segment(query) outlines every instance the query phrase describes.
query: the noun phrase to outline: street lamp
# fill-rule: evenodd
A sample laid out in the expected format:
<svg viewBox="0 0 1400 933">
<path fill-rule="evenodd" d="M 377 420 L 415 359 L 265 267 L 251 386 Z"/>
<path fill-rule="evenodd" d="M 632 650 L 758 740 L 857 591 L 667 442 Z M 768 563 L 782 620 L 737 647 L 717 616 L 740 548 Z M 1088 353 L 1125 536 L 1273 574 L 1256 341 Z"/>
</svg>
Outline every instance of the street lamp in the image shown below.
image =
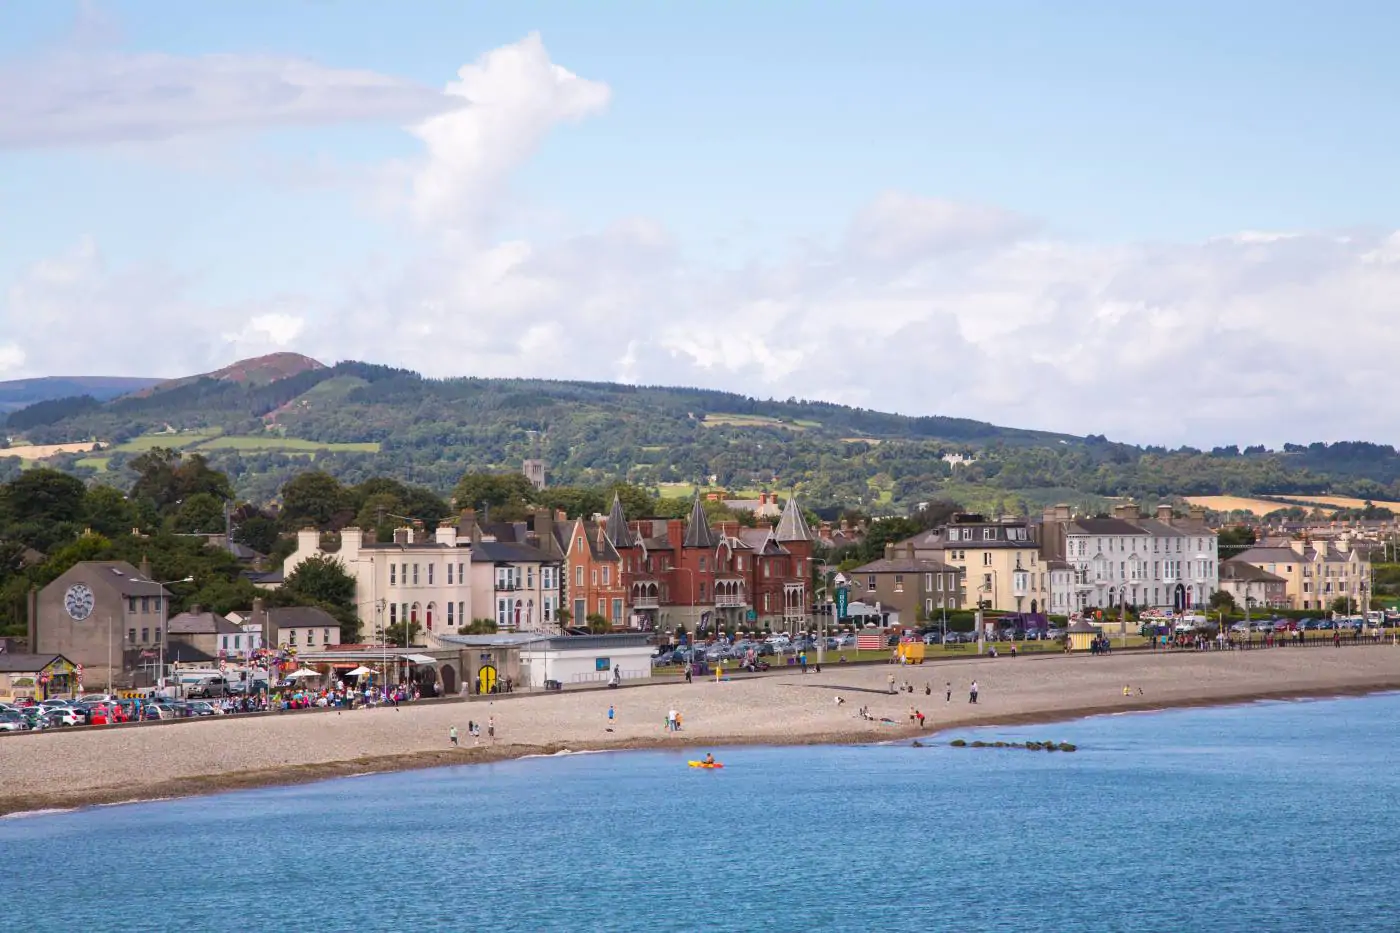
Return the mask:
<svg viewBox="0 0 1400 933">
<path fill-rule="evenodd" d="M 168 608 L 164 587 L 174 584 L 192 582 L 194 577 L 188 576 L 181 579 L 159 582 L 148 579 L 143 580 L 138 577 L 128 578 L 133 582 L 152 584 L 156 585 L 161 591 L 157 596 L 159 610 L 157 631 L 159 642 L 159 679 L 158 688 L 163 688 L 166 674 L 165 667 L 165 652 L 167 639 L 165 630 L 165 626 L 168 613 Z"/>
</svg>

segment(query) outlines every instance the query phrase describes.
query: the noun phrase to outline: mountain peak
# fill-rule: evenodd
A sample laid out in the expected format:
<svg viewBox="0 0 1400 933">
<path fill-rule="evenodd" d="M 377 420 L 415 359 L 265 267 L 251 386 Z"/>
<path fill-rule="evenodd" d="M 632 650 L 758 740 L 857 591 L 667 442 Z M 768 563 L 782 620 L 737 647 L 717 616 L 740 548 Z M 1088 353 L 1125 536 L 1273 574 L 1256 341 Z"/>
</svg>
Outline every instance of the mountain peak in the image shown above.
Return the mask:
<svg viewBox="0 0 1400 933">
<path fill-rule="evenodd" d="M 325 364 L 302 354 L 291 352 L 277 352 L 262 356 L 241 360 L 215 371 L 204 374 L 200 378 L 209 378 L 235 382 L 246 385 L 260 385 L 278 381 L 308 371 L 326 369 Z"/>
</svg>

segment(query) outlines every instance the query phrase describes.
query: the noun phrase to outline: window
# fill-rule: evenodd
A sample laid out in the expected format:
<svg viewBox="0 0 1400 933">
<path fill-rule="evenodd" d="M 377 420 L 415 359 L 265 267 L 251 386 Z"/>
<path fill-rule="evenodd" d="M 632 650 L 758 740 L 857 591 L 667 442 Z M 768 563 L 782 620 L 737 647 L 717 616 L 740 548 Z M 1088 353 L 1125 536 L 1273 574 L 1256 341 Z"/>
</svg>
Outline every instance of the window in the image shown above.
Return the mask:
<svg viewBox="0 0 1400 933">
<path fill-rule="evenodd" d="M 389 586 L 397 586 L 397 565 L 394 563 L 389 563 Z"/>
<path fill-rule="evenodd" d="M 555 598 L 551 596 L 544 596 L 542 603 L 543 620 L 549 622 L 554 620 Z"/>
<path fill-rule="evenodd" d="M 149 597 L 141 597 L 141 612 L 144 614 L 150 612 L 150 602 Z"/>
<path fill-rule="evenodd" d="M 535 565 L 529 565 L 526 569 L 526 585 L 527 589 L 534 589 Z"/>
<path fill-rule="evenodd" d="M 227 651 L 229 648 L 228 635 L 223 635 L 225 636 L 221 636 L 221 646 L 222 650 Z"/>
<path fill-rule="evenodd" d="M 932 612 L 934 608 L 934 600 L 931 598 L 927 598 L 925 601 L 925 610 L 926 614 Z"/>
<path fill-rule="evenodd" d="M 894 580 L 894 591 L 897 593 L 903 593 L 903 574 L 896 574 Z"/>
<path fill-rule="evenodd" d="M 992 554 L 989 552 L 983 552 L 983 566 L 992 566 Z"/>
<path fill-rule="evenodd" d="M 735 564 L 736 570 L 742 572 L 744 568 L 744 560 L 742 555 L 736 557 Z"/>
<path fill-rule="evenodd" d="M 130 628 L 128 634 L 128 639 L 130 643 L 135 644 L 137 639 L 137 630 L 134 628 Z"/>
<path fill-rule="evenodd" d="M 241 635 L 234 635 L 234 650 L 241 650 Z"/>
<path fill-rule="evenodd" d="M 315 643 L 314 630 L 308 629 L 307 633 L 306 642 L 308 647 L 313 646 Z"/>
<path fill-rule="evenodd" d="M 622 612 L 623 600 L 619 598 L 614 598 L 611 605 L 612 607 L 611 621 L 616 624 L 621 622 L 622 618 Z"/>
<path fill-rule="evenodd" d="M 580 535 L 576 540 L 575 548 L 576 552 L 581 554 L 584 549 L 584 538 Z"/>
<path fill-rule="evenodd" d="M 389 625 L 392 626 L 397 624 L 397 611 L 398 605 L 395 603 L 389 603 Z"/>
<path fill-rule="evenodd" d="M 605 565 L 602 569 L 602 582 L 603 586 L 610 586 L 610 567 Z"/>
<path fill-rule="evenodd" d="M 288 645 L 294 647 L 297 645 L 296 635 L 296 629 L 288 629 Z"/>
<path fill-rule="evenodd" d="M 701 573 L 706 572 L 707 568 L 707 561 L 706 556 L 702 555 L 699 558 L 699 566 L 698 568 Z"/>
<path fill-rule="evenodd" d="M 454 603 L 448 602 L 446 605 L 446 623 L 449 628 L 454 626 Z"/>
<path fill-rule="evenodd" d="M 462 625 L 467 624 L 465 605 L 464 601 L 458 603 L 458 617 Z"/>
<path fill-rule="evenodd" d="M 707 601 L 707 584 L 702 581 L 699 585 L 699 602 L 703 603 Z"/>
<path fill-rule="evenodd" d="M 419 565 L 415 563 L 412 569 L 413 575 L 412 580 L 414 586 L 418 585 L 419 579 Z"/>
<path fill-rule="evenodd" d="M 867 587 L 868 590 L 873 591 L 877 589 L 877 577 L 873 574 L 868 576 Z"/>
<path fill-rule="evenodd" d="M 600 597 L 597 601 L 597 615 L 606 617 L 606 600 Z"/>
<path fill-rule="evenodd" d="M 160 643 L 162 636 L 162 631 L 160 628 L 156 628 L 154 634 L 155 638 L 154 639 L 156 643 Z"/>
<path fill-rule="evenodd" d="M 937 574 L 936 587 L 937 591 L 942 592 L 944 588 L 944 574 Z"/>
<path fill-rule="evenodd" d="M 464 564 L 459 562 L 457 565 L 457 576 L 459 585 L 465 584 Z"/>
<path fill-rule="evenodd" d="M 771 578 L 771 561 L 765 560 L 763 563 L 763 578 Z"/>
<path fill-rule="evenodd" d="M 453 584 L 453 572 L 454 568 L 452 563 L 450 562 L 446 564 L 446 584 L 449 586 Z"/>
<path fill-rule="evenodd" d="M 509 600 L 504 598 L 497 599 L 497 622 L 499 627 L 503 627 L 507 626 L 509 622 L 510 604 Z"/>
<path fill-rule="evenodd" d="M 434 564 L 429 563 L 426 568 L 427 573 L 426 575 L 427 585 L 432 586 L 434 582 Z"/>
<path fill-rule="evenodd" d="M 584 568 L 580 565 L 575 565 L 575 585 L 581 587 L 583 584 L 583 578 Z"/>
<path fill-rule="evenodd" d="M 143 644 L 149 642 L 149 628 L 144 626 L 141 630 L 141 640 Z"/>
<path fill-rule="evenodd" d="M 983 529 L 983 540 L 995 540 L 996 534 L 994 528 L 987 527 Z"/>
<path fill-rule="evenodd" d="M 934 574 L 925 574 L 924 588 L 926 591 L 930 591 L 934 589 L 933 578 Z"/>
<path fill-rule="evenodd" d="M 598 572 L 597 568 L 592 568 L 590 575 L 590 580 L 591 584 L 596 586 L 598 582 Z"/>
</svg>

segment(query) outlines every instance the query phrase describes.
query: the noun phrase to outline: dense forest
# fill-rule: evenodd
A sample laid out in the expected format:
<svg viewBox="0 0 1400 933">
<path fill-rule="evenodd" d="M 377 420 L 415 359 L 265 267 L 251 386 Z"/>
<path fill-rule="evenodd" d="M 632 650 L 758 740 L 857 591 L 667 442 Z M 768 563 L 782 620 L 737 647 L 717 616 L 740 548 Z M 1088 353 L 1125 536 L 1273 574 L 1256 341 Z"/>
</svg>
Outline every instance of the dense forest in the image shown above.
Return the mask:
<svg viewBox="0 0 1400 933">
<path fill-rule="evenodd" d="M 920 502 L 942 499 L 989 511 L 1022 513 L 1059 500 L 1097 511 L 1108 496 L 1149 500 L 1190 495 L 1342 495 L 1374 500 L 1400 500 L 1400 456 L 1393 447 L 1364 443 L 1288 445 L 1281 451 L 1231 447 L 1205 451 L 1125 445 L 1097 436 L 1079 438 L 944 417 L 910 417 L 805 400 L 761 400 L 710 390 L 557 381 L 468 378 L 432 381 L 406 370 L 348 361 L 260 384 L 203 376 L 106 401 L 84 395 L 44 400 L 9 415 L 11 443 L 45 444 L 95 440 L 111 445 L 101 458 L 66 454 L 45 463 L 81 478 L 120 486 L 131 482 L 142 435 L 170 431 L 170 445 L 200 454 L 228 476 L 241 497 L 272 502 L 286 481 L 313 466 L 352 486 L 383 475 L 445 495 L 465 471 L 518 469 L 522 461 L 536 455 L 546 461 L 550 484 L 598 487 L 618 481 L 658 491 L 666 484 L 797 490 L 805 503 L 827 510 L 845 508 L 902 513 Z M 25 464 L 0 450 L 0 481 L 16 476 Z"/>
</svg>

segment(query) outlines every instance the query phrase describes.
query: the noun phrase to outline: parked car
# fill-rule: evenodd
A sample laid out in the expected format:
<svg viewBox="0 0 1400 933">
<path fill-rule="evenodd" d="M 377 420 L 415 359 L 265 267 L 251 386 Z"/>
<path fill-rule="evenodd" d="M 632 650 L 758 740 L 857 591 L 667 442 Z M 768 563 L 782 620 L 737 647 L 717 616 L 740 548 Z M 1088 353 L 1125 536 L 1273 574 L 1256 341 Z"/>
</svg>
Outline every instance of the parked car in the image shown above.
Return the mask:
<svg viewBox="0 0 1400 933">
<path fill-rule="evenodd" d="M 48 707 L 44 714 L 51 724 L 58 726 L 75 726 L 84 724 L 85 718 L 75 708 L 63 706 Z"/>
<path fill-rule="evenodd" d="M 27 731 L 30 727 L 28 721 L 19 711 L 12 709 L 0 710 L 0 732 L 14 732 Z"/>
</svg>

